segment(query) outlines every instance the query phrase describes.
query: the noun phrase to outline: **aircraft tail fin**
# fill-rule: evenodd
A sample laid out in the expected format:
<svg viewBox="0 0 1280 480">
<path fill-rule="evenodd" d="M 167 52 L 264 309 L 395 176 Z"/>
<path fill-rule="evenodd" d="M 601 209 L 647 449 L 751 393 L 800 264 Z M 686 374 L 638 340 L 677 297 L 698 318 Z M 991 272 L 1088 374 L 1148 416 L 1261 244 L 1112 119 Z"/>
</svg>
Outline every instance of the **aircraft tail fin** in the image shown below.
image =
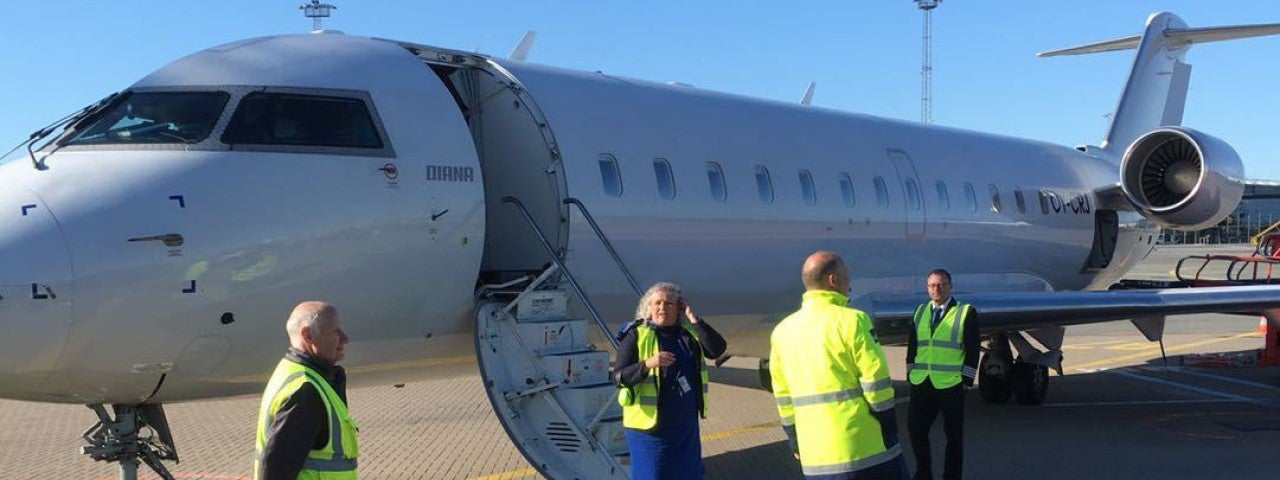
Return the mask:
<svg viewBox="0 0 1280 480">
<path fill-rule="evenodd" d="M 1109 130 L 1100 147 L 1119 154 L 1140 136 L 1160 126 L 1179 126 L 1181 122 L 1192 67 L 1183 61 L 1185 54 L 1192 44 L 1280 34 L 1280 24 L 1269 24 L 1200 28 L 1187 28 L 1184 22 L 1175 15 L 1166 12 L 1154 14 L 1148 18 L 1146 30 L 1142 35 L 1119 38 L 1074 47 L 1038 53 L 1039 57 L 1086 54 L 1131 49 L 1138 49 L 1130 75 L 1112 117 Z"/>
</svg>

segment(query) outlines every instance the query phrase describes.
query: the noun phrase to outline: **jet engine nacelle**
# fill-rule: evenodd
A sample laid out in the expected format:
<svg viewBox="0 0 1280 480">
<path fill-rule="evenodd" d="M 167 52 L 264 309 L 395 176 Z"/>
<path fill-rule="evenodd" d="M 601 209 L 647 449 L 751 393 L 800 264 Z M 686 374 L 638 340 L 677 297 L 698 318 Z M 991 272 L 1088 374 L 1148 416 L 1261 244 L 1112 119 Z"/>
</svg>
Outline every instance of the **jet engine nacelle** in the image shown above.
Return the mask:
<svg viewBox="0 0 1280 480">
<path fill-rule="evenodd" d="M 1162 127 L 1138 138 L 1125 152 L 1121 165 L 1121 186 L 1128 199 L 1143 216 L 1155 221 L 1163 227 L 1184 230 L 1196 230 L 1216 225 L 1229 215 L 1239 203 L 1244 189 L 1242 163 L 1237 153 L 1226 142 L 1195 130 L 1183 127 Z"/>
</svg>

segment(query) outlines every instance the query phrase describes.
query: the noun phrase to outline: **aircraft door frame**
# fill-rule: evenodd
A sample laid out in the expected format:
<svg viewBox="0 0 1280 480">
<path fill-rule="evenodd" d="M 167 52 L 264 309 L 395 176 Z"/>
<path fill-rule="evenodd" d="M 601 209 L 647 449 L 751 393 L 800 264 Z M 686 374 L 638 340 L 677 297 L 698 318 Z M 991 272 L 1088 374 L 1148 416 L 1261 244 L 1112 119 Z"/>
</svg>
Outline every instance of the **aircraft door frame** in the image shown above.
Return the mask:
<svg viewBox="0 0 1280 480">
<path fill-rule="evenodd" d="M 927 206 L 922 184 L 913 161 L 905 150 L 897 149 L 887 149 L 886 154 L 894 168 L 898 179 L 898 185 L 903 195 L 904 217 L 904 239 L 909 240 L 922 240 L 925 235 L 925 226 L 927 218 Z M 917 208 L 912 208 L 911 198 L 912 193 L 908 187 L 908 180 L 914 183 Z"/>
</svg>

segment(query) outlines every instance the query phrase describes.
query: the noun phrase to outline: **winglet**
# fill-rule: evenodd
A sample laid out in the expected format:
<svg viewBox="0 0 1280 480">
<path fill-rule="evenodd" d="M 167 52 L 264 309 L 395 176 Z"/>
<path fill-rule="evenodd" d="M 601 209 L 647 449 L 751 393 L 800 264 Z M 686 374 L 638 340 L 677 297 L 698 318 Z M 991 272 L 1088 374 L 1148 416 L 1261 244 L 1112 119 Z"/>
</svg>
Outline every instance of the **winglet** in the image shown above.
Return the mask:
<svg viewBox="0 0 1280 480">
<path fill-rule="evenodd" d="M 509 55 L 507 59 L 519 61 L 526 61 L 536 38 L 536 31 L 530 31 L 527 32 L 522 39 Z"/>
<path fill-rule="evenodd" d="M 801 101 L 801 105 L 806 107 L 810 106 L 816 86 L 816 82 L 811 81 L 808 86 L 803 96 Z"/>
</svg>

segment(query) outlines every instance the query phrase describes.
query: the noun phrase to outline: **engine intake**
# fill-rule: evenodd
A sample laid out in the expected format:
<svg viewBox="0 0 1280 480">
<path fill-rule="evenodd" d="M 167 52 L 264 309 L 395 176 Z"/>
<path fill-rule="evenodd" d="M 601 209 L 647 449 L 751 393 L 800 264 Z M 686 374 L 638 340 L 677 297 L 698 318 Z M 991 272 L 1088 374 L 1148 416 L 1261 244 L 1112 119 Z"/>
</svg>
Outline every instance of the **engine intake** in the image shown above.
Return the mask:
<svg viewBox="0 0 1280 480">
<path fill-rule="evenodd" d="M 1242 163 L 1236 152 L 1224 141 L 1186 127 L 1162 127 L 1140 137 L 1126 150 L 1121 165 L 1121 186 L 1128 199 L 1142 215 L 1167 228 L 1195 230 L 1214 226 L 1228 216 L 1238 205 L 1244 189 Z"/>
</svg>

